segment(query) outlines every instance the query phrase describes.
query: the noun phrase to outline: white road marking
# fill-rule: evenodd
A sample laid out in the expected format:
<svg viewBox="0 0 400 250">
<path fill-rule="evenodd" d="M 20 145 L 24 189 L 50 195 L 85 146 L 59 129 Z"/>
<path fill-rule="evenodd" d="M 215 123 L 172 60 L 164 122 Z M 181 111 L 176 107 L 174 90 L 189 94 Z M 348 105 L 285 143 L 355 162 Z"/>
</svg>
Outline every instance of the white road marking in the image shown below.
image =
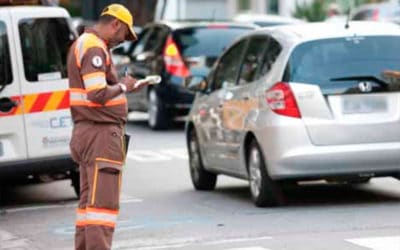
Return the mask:
<svg viewBox="0 0 400 250">
<path fill-rule="evenodd" d="M 127 157 L 128 158 L 135 161 L 142 162 L 155 162 L 170 161 L 178 159 L 183 160 L 187 160 L 188 158 L 187 148 L 171 148 L 171 149 L 151 150 L 132 150 L 128 152 Z"/>
<path fill-rule="evenodd" d="M 9 232 L 1 230 L 0 231 L 0 250 L 7 249 L 7 250 L 18 249 L 33 249 L 28 239 L 25 239 L 19 238 Z"/>
<path fill-rule="evenodd" d="M 256 238 L 247 238 L 229 239 L 221 240 L 204 243 L 203 245 L 216 245 L 230 243 L 235 243 L 244 242 L 255 241 L 268 240 L 273 238 L 271 237 L 260 237 Z"/>
<path fill-rule="evenodd" d="M 171 156 L 175 158 L 187 160 L 188 158 L 188 153 L 186 148 L 179 148 L 175 149 L 162 150 L 161 153 Z"/>
<path fill-rule="evenodd" d="M 149 250 L 177 248 L 181 248 L 193 245 L 200 245 L 204 246 L 209 245 L 216 245 L 229 244 L 241 242 L 248 242 L 266 240 L 272 239 L 272 237 L 248 237 L 244 238 L 234 238 L 215 240 L 210 240 L 199 238 L 185 238 L 163 239 L 147 239 L 149 240 L 141 239 L 117 241 L 113 244 L 113 250 Z M 244 248 L 239 250 L 269 250 L 264 248 L 256 248 Z"/>
<path fill-rule="evenodd" d="M 68 208 L 76 208 L 77 206 L 78 201 L 72 201 L 64 204 L 46 205 L 36 205 L 23 207 L 17 208 L 12 208 L 1 210 L 0 211 L 7 213 L 11 213 L 22 212 L 30 211 L 45 210 L 49 209 Z M 144 201 L 141 199 L 132 197 L 127 195 L 121 194 L 121 198 L 120 203 L 122 204 L 135 203 L 139 203 Z"/>
<path fill-rule="evenodd" d="M 345 240 L 359 246 L 365 247 L 369 249 L 376 250 L 400 250 L 400 236 L 395 236 L 391 237 L 387 236 L 389 237 L 381 237 L 361 238 L 351 239 Z"/>
<path fill-rule="evenodd" d="M 268 249 L 261 247 L 245 247 L 243 248 L 235 248 L 225 249 L 228 250 L 268 250 Z"/>
<path fill-rule="evenodd" d="M 43 210 L 47 209 L 64 208 L 76 207 L 77 206 L 77 202 L 72 203 L 74 204 L 53 205 L 41 205 L 25 207 L 17 208 L 13 208 L 2 210 L 6 213 L 12 213 L 30 211 Z"/>
<path fill-rule="evenodd" d="M 147 150 L 136 150 L 134 151 L 129 151 L 127 157 L 130 159 L 140 162 L 153 162 L 168 161 L 173 160 L 173 157 L 166 155 L 162 154 L 158 152 Z"/>
</svg>

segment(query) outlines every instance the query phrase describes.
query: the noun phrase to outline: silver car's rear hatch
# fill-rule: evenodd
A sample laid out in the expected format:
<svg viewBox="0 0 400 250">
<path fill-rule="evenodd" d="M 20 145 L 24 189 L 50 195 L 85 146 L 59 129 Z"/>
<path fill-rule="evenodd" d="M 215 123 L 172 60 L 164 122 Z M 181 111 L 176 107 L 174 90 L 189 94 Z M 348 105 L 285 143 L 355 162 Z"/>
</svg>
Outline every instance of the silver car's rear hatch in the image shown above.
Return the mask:
<svg viewBox="0 0 400 250">
<path fill-rule="evenodd" d="M 295 96 L 303 120 L 313 145 L 340 145 L 366 143 L 400 142 L 400 81 L 397 77 L 400 73 L 393 70 L 400 68 L 400 56 L 393 52 L 400 49 L 400 37 L 394 36 L 387 36 L 383 37 L 369 37 L 360 39 L 356 42 L 344 39 L 330 39 L 312 42 L 300 45 L 294 51 L 284 80 L 289 82 Z"/>
</svg>

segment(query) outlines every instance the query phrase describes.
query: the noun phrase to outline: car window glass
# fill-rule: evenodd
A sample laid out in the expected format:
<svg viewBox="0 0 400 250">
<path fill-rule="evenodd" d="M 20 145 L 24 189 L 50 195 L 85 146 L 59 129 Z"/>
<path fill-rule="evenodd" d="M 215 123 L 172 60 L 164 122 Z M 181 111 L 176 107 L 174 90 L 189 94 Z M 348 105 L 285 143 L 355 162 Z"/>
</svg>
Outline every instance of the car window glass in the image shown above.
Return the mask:
<svg viewBox="0 0 400 250">
<path fill-rule="evenodd" d="M 75 38 L 75 36 L 71 31 L 68 23 L 65 18 L 39 18 L 37 19 L 24 19 L 19 22 L 19 29 L 25 74 L 26 79 L 31 82 L 59 79 L 67 77 L 66 64 L 67 53 L 71 44 Z"/>
<path fill-rule="evenodd" d="M 145 47 L 146 43 L 149 38 L 151 34 L 152 29 L 146 29 L 148 30 L 143 30 L 139 39 L 136 43 L 134 48 L 131 54 L 132 57 L 142 53 L 145 51 Z"/>
<path fill-rule="evenodd" d="M 264 53 L 264 55 L 262 65 L 259 72 L 259 77 L 263 76 L 269 73 L 272 67 L 280 53 L 281 53 L 282 49 L 281 45 L 274 39 L 270 38 L 266 49 Z"/>
<path fill-rule="evenodd" d="M 247 40 L 244 40 L 236 45 L 226 53 L 220 61 L 215 75 L 214 82 L 214 89 L 218 89 L 231 87 L 236 85 L 236 82 L 239 71 L 240 70 L 241 56 Z"/>
<path fill-rule="evenodd" d="M 362 11 L 356 14 L 353 18 L 353 20 L 364 20 L 369 19 L 369 17 L 373 15 L 373 10 L 366 10 Z"/>
<path fill-rule="evenodd" d="M 400 51 L 400 38 L 396 36 L 367 36 L 363 37 L 355 37 L 324 39 L 303 43 L 297 46 L 293 51 L 289 59 L 285 76 L 284 81 L 314 84 L 319 86 L 324 94 L 358 93 L 359 88 L 359 84 L 364 78 L 371 82 L 373 86 L 373 92 L 377 91 L 381 92 L 385 91 L 389 92 L 396 91 L 400 89 L 399 81 L 392 81 L 384 78 L 385 72 L 392 71 L 399 72 L 400 56 L 396 51 Z"/>
<path fill-rule="evenodd" d="M 9 47 L 8 38 L 6 26 L 4 22 L 0 21 L 0 85 L 4 84 L 8 84 L 12 82 L 13 78 L 12 76 L 11 61 L 9 50 Z"/>
<path fill-rule="evenodd" d="M 225 49 L 239 36 L 250 30 L 250 28 L 244 27 L 219 26 L 213 27 L 211 24 L 210 26 L 200 27 L 193 27 L 175 30 L 173 34 L 174 38 L 181 53 L 184 58 L 198 58 L 198 61 L 204 60 L 204 64 L 208 67 L 211 67 L 215 61 L 222 52 Z"/>
<path fill-rule="evenodd" d="M 261 65 L 263 57 L 263 53 L 266 47 L 268 39 L 265 37 L 253 37 L 250 41 L 242 63 L 240 75 L 239 80 L 239 84 L 242 85 L 247 84 L 252 82 L 258 78 L 257 73 Z"/>
</svg>

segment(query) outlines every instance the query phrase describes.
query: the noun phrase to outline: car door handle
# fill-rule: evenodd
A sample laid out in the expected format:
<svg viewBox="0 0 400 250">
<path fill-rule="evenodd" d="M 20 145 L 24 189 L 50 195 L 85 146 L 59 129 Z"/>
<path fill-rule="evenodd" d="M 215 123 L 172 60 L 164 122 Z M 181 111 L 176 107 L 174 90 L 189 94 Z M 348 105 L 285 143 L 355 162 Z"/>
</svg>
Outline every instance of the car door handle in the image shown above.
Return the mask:
<svg viewBox="0 0 400 250">
<path fill-rule="evenodd" d="M 249 96 L 245 96 L 242 98 L 245 102 L 246 101 L 250 100 L 250 97 Z"/>
<path fill-rule="evenodd" d="M 10 98 L 4 97 L 2 98 L 0 98 L 0 112 L 8 112 L 13 109 L 13 108 L 18 106 L 18 102 L 16 101 L 11 100 Z"/>
</svg>

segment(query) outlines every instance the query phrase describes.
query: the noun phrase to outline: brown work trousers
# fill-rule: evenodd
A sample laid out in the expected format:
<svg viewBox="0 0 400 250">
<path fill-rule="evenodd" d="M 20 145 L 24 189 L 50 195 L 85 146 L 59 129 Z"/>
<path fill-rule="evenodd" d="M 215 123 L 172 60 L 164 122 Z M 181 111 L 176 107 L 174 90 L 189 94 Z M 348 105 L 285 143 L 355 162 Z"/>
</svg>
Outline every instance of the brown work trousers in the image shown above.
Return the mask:
<svg viewBox="0 0 400 250">
<path fill-rule="evenodd" d="M 119 199 L 121 183 L 122 166 L 125 159 L 125 151 L 123 127 L 122 125 L 106 123 L 108 124 L 89 122 L 79 122 L 74 125 L 73 133 L 70 145 L 72 157 L 80 166 L 80 200 L 77 212 L 75 240 L 75 250 L 105 250 L 111 249 L 112 239 L 113 234 L 119 209 Z"/>
</svg>

